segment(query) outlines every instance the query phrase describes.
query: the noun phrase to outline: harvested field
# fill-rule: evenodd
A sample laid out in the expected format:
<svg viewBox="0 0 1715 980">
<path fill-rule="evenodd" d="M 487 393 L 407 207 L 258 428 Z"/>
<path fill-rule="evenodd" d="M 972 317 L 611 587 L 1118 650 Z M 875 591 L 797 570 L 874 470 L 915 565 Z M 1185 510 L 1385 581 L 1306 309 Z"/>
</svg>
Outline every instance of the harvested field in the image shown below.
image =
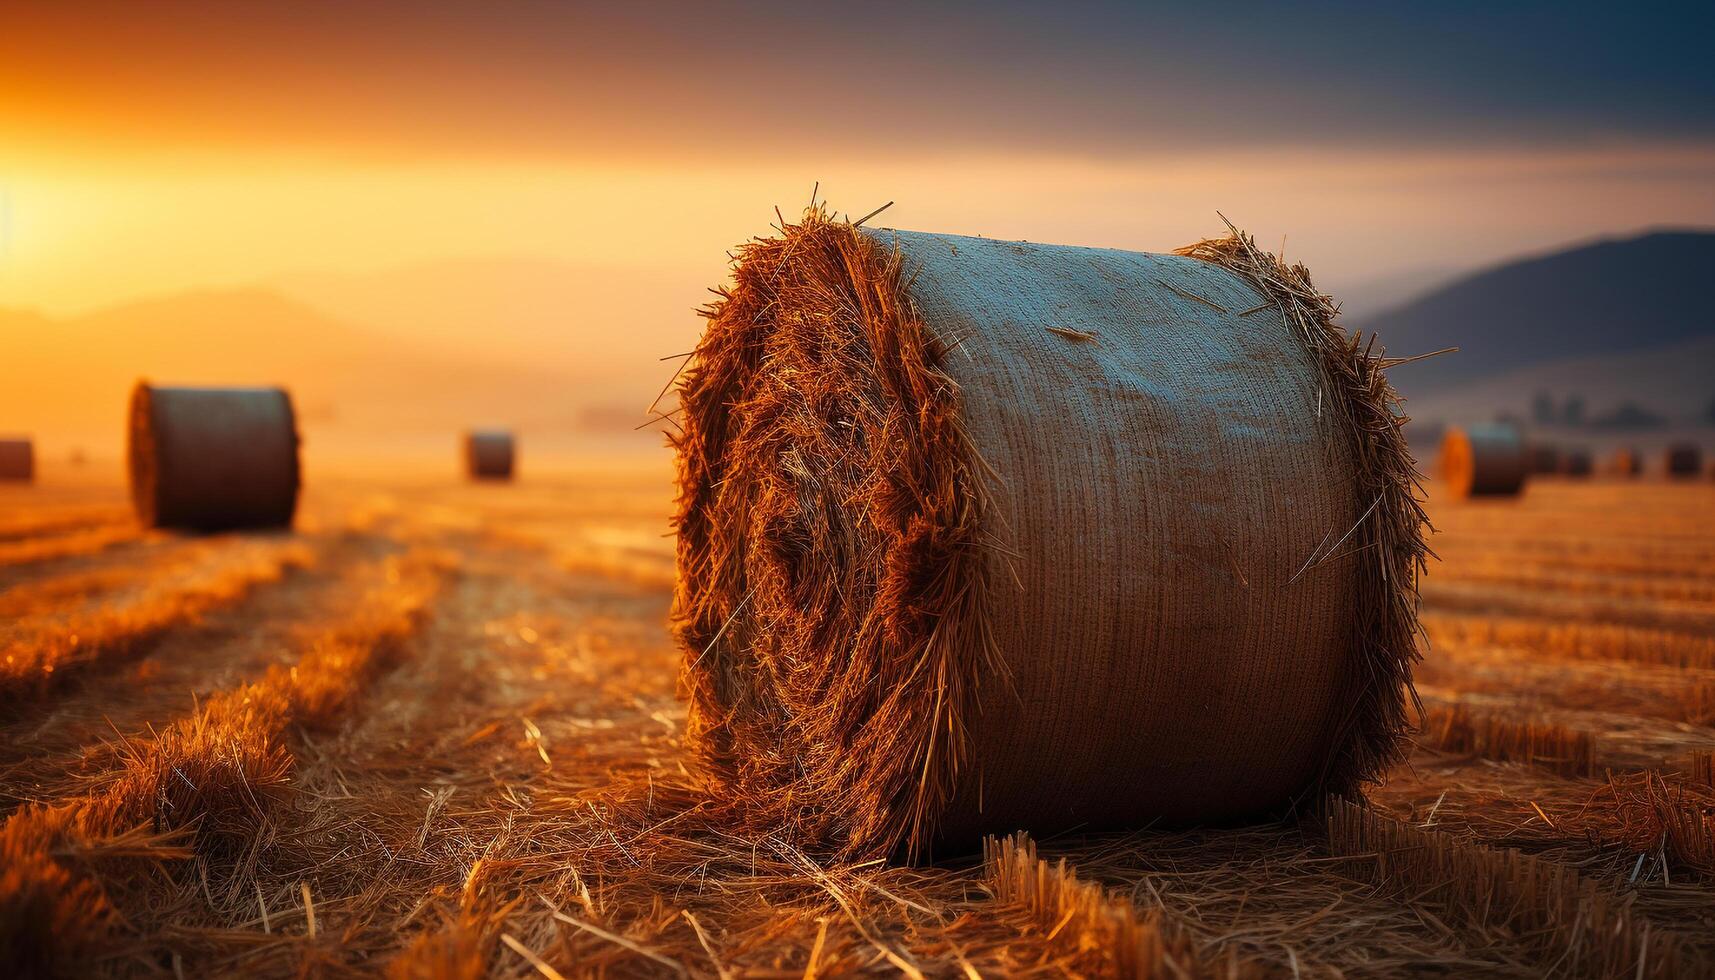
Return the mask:
<svg viewBox="0 0 1715 980">
<path fill-rule="evenodd" d="M 836 862 L 710 789 L 684 739 L 687 709 L 676 693 L 680 654 L 665 625 L 674 579 L 670 473 L 661 467 L 537 473 L 513 485 L 323 478 L 306 487 L 295 532 L 186 537 L 134 528 L 120 484 L 61 486 L 51 468 L 34 487 L 0 487 L 0 956 L 18 975 L 501 976 L 1360 976 L 1420 975 L 1677 977 L 1715 974 L 1715 541 L 1715 485 L 1660 480 L 1531 483 L 1519 498 L 1459 503 L 1428 486 L 1436 552 L 1424 588 L 1423 732 L 1412 755 L 1367 792 L 1368 808 L 1331 800 L 1276 825 L 993 840 L 983 852 L 914 867 L 901 861 Z"/>
</svg>

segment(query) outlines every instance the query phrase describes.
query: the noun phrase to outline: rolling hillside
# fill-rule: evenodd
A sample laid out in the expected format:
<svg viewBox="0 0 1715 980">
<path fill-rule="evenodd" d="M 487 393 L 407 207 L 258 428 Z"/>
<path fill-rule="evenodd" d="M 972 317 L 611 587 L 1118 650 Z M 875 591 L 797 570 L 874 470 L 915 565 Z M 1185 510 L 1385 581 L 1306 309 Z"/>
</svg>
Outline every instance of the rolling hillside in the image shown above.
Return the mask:
<svg viewBox="0 0 1715 980">
<path fill-rule="evenodd" d="M 1391 373 L 1396 385 L 1412 397 L 1420 413 L 1484 418 L 1498 411 L 1522 412 L 1534 393 L 1579 394 L 1598 412 L 1632 399 L 1677 420 L 1697 416 L 1715 395 L 1715 308 L 1708 303 L 1708 271 L 1715 266 L 1715 233 L 1672 231 L 1585 245 L 1547 255 L 1515 261 L 1456 280 L 1388 312 L 1354 322 L 1361 329 L 1377 332 L 1391 353 L 1406 355 L 1457 345 L 1460 352 L 1398 367 Z"/>
</svg>

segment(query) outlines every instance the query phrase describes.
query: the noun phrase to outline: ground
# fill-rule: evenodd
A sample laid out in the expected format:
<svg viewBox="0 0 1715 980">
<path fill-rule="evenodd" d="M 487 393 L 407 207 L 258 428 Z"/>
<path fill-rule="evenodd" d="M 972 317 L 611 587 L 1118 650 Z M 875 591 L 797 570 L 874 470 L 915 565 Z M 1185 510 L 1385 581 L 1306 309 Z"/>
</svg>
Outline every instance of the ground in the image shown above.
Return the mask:
<svg viewBox="0 0 1715 980">
<path fill-rule="evenodd" d="M 987 854 L 915 868 L 896 863 L 828 864 L 742 819 L 743 803 L 710 791 L 685 743 L 675 680 L 680 656 L 664 627 L 673 581 L 667 468 L 631 466 L 526 475 L 518 484 L 470 485 L 431 475 L 312 479 L 294 533 L 191 537 L 136 530 L 117 481 L 51 472 L 35 487 L 0 487 L 0 958 L 17 974 L 551 976 L 1116 975 L 1715 975 L 1715 824 L 1709 755 L 1715 732 L 1715 484 L 1540 480 L 1519 500 L 1460 503 L 1429 496 L 1438 560 L 1423 583 L 1422 731 L 1413 754 L 1359 804 L 1325 800 L 1281 824 L 992 844 Z"/>
</svg>

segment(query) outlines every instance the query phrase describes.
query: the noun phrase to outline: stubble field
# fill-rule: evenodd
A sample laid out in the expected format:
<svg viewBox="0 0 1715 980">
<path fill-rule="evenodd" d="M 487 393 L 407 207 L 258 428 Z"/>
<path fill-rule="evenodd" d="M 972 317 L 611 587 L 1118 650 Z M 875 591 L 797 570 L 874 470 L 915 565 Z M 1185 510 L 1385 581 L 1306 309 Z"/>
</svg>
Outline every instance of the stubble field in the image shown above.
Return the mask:
<svg viewBox="0 0 1715 980">
<path fill-rule="evenodd" d="M 1519 501 L 1454 503 L 1429 492 L 1436 561 L 1421 589 L 1429 650 L 1418 672 L 1424 727 L 1413 755 L 1360 805 L 1331 800 L 1277 825 L 994 842 L 986 852 L 916 868 L 895 864 L 830 865 L 744 817 L 744 804 L 706 785 L 683 741 L 677 652 L 664 628 L 674 580 L 666 467 L 529 476 L 517 485 L 473 486 L 440 479 L 318 480 L 307 491 L 295 533 L 189 537 L 136 530 L 118 483 L 53 481 L 0 491 L 0 958 L 15 973 L 476 976 L 1201 975 L 1715 975 L 1715 485 L 1539 480 Z"/>
</svg>

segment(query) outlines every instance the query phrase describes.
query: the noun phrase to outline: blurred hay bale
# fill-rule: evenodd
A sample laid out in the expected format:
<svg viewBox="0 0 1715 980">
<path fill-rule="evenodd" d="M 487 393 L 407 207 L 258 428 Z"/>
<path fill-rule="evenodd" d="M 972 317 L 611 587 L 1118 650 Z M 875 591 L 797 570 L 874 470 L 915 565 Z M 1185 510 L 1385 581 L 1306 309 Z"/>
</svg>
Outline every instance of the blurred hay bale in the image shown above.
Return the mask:
<svg viewBox="0 0 1715 980">
<path fill-rule="evenodd" d="M 145 526 L 207 531 L 288 526 L 292 522 L 300 484 L 299 441 L 292 402 L 287 392 L 279 388 L 163 387 L 139 381 L 130 400 L 128 455 L 131 490 L 136 513 Z"/>
<path fill-rule="evenodd" d="M 858 228 L 813 209 L 778 237 L 744 245 L 681 385 L 678 629 L 691 705 L 691 735 L 718 779 L 801 838 L 850 855 L 972 847 L 982 833 L 1211 821 L 1280 811 L 1322 788 L 1348 789 L 1397 758 L 1415 630 L 1415 576 L 1424 553 L 1412 471 L 1383 357 L 1333 325 L 1334 308 L 1301 266 L 1285 267 L 1238 233 L 1165 256 Z"/>
<path fill-rule="evenodd" d="M 1562 465 L 1560 448 L 1550 443 L 1532 439 L 1526 447 L 1528 462 L 1528 475 L 1546 475 L 1560 472 Z"/>
<path fill-rule="evenodd" d="M 1611 457 L 1609 467 L 1610 472 L 1618 476 L 1629 478 L 1635 478 L 1643 472 L 1643 459 L 1636 447 L 1621 447 L 1616 449 Z"/>
<path fill-rule="evenodd" d="M 33 482 L 35 469 L 33 444 L 30 439 L 23 437 L 0 437 L 0 481 L 13 482 Z"/>
<path fill-rule="evenodd" d="M 514 436 L 507 430 L 475 430 L 466 434 L 464 445 L 467 474 L 472 480 L 493 481 L 507 481 L 513 477 L 516 450 Z"/>
<path fill-rule="evenodd" d="M 1516 427 L 1503 424 L 1487 424 L 1449 430 L 1442 443 L 1440 462 L 1442 480 L 1451 496 L 1459 500 L 1475 496 L 1511 496 L 1521 492 L 1533 462 Z"/>
<path fill-rule="evenodd" d="M 1593 473 L 1594 467 L 1592 454 L 1589 449 L 1578 447 L 1568 449 L 1561 455 L 1559 474 L 1570 477 L 1588 477 Z"/>
<path fill-rule="evenodd" d="M 1665 452 L 1665 473 L 1672 478 L 1694 478 L 1702 475 L 1702 448 L 1695 443 L 1684 442 L 1671 445 Z"/>
</svg>

